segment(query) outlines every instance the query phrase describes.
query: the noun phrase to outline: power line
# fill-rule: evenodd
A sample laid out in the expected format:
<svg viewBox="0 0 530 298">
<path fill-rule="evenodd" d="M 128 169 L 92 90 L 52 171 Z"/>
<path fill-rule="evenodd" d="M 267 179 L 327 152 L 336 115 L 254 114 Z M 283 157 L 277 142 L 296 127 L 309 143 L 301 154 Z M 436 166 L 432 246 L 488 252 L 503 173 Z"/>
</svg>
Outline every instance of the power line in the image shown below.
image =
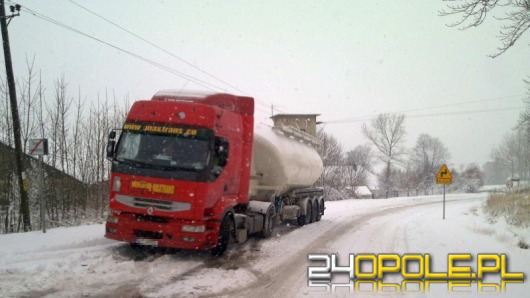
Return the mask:
<svg viewBox="0 0 530 298">
<path fill-rule="evenodd" d="M 205 81 L 196 78 L 190 75 L 181 72 L 135 53 L 129 51 L 90 35 L 72 27 L 24 6 L 23 10 L 34 16 L 58 26 L 94 40 L 127 54 L 135 58 L 143 61 L 170 73 L 191 81 L 212 91 L 220 90 L 225 91 L 225 89 Z M 179 57 L 165 50 L 153 43 L 103 17 L 72 1 L 69 1 L 91 13 L 136 37 L 153 46 L 179 60 L 214 78 L 231 88 L 250 96 L 249 94 L 239 89 L 212 75 Z M 259 104 L 268 108 L 270 105 L 255 97 L 255 101 Z M 280 109 L 274 108 L 277 112 L 284 113 Z M 13 1 L 6 1 L 15 4 Z"/>
<path fill-rule="evenodd" d="M 451 104 L 447 104 L 438 106 L 428 107 L 416 109 L 402 111 L 392 112 L 387 114 L 407 114 L 413 112 L 442 108 L 457 106 L 475 103 L 482 103 L 492 101 L 496 101 L 501 100 L 518 97 L 521 97 L 521 95 L 510 95 L 507 96 L 478 100 L 469 101 Z M 362 116 L 350 118 L 335 120 L 326 121 L 325 123 L 332 124 L 356 122 L 361 122 L 369 120 L 378 116 L 376 115 L 370 115 L 366 116 Z M 436 113 L 434 114 L 428 114 L 431 115 L 444 115 L 448 113 Z M 454 114 L 460 114 L 463 112 L 454 112 Z M 417 117 L 413 115 L 411 115 L 406 116 L 409 117 Z M 511 109 L 521 109 L 519 108 L 508 108 Z M 422 117 L 422 115 L 417 115 L 418 117 Z"/>
<path fill-rule="evenodd" d="M 521 97 L 521 95 L 508 95 L 510 96 L 505 96 L 486 99 L 480 100 L 476 100 L 464 102 L 449 104 L 442 105 L 438 106 L 423 108 L 405 111 L 401 112 L 396 112 L 399 113 L 403 113 L 414 112 L 432 109 L 442 108 L 456 106 L 465 105 L 475 103 L 482 103 L 507 99 L 512 98 Z"/>
<path fill-rule="evenodd" d="M 441 116 L 456 115 L 469 114 L 473 114 L 484 113 L 501 111 L 518 110 L 524 109 L 526 107 L 509 107 L 505 108 L 501 108 L 487 109 L 477 110 L 459 111 L 455 112 L 437 113 L 428 114 L 414 115 L 408 115 L 407 117 L 411 118 L 430 117 Z"/>
<path fill-rule="evenodd" d="M 112 21 L 81 5 L 72 0 L 68 0 L 73 4 L 109 23 L 128 33 L 150 45 L 173 57 L 178 60 L 194 68 L 202 73 L 207 75 L 212 78 L 213 78 L 229 87 L 242 93 L 248 95 L 247 93 L 233 86 L 221 79 L 205 71 L 193 64 L 187 61 L 164 49 L 150 41 L 121 26 Z"/>
<path fill-rule="evenodd" d="M 255 110 L 260 112 L 266 115 L 270 114 L 269 113 L 268 111 L 264 109 L 259 107 L 255 107 Z"/>
<path fill-rule="evenodd" d="M 407 115 L 407 118 L 415 118 L 427 117 L 446 116 L 457 115 L 470 114 L 474 114 L 492 112 L 504 111 L 515 110 L 521 110 L 526 108 L 524 107 L 509 107 L 505 108 L 486 109 L 478 110 L 472 110 L 452 112 L 438 113 L 425 114 L 415 115 Z M 364 122 L 375 118 L 378 115 L 373 115 L 371 116 L 367 116 L 354 119 L 341 120 L 329 121 L 324 121 L 321 123 L 330 124 L 338 124 L 345 123 L 360 122 Z M 394 112 L 390 114 L 395 114 Z"/>
<path fill-rule="evenodd" d="M 205 81 L 201 80 L 189 75 L 176 70 L 152 60 L 144 57 L 140 55 L 124 49 L 108 42 L 102 40 L 93 36 L 87 34 L 79 30 L 58 21 L 37 12 L 27 7 L 23 7 L 23 10 L 27 12 L 36 17 L 61 27 L 94 40 L 108 46 L 127 54 L 135 58 L 143 61 L 168 72 L 193 82 L 206 88 L 212 91 L 225 90 L 224 88 L 215 85 Z"/>
<path fill-rule="evenodd" d="M 105 21 L 135 37 L 163 52 L 182 62 L 206 75 L 237 91 L 245 95 L 251 95 L 246 92 L 232 85 L 218 77 L 202 69 L 190 62 L 174 54 L 141 36 L 127 29 L 91 10 L 79 4 L 72 0 L 68 1 L 77 6 L 95 16 Z M 268 104 L 258 99 L 254 99 L 259 103 L 265 106 L 269 106 Z"/>
</svg>

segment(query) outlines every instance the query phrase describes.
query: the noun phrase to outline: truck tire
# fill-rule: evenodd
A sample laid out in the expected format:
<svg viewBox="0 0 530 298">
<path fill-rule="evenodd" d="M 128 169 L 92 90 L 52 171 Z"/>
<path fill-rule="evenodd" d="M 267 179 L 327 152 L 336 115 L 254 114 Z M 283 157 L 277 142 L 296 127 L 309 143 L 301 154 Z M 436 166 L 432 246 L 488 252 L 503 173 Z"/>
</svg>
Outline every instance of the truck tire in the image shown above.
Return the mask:
<svg viewBox="0 0 530 298">
<path fill-rule="evenodd" d="M 306 220 L 306 224 L 308 224 L 312 223 L 313 213 L 312 203 L 309 199 L 307 203 Z"/>
<path fill-rule="evenodd" d="M 300 226 L 304 226 L 306 222 L 306 215 L 299 215 L 301 216 L 297 217 L 297 224 Z"/>
<path fill-rule="evenodd" d="M 234 230 L 234 222 L 231 217 L 231 213 L 227 213 L 223 218 L 219 232 L 218 241 L 216 247 L 211 251 L 212 255 L 218 257 L 223 255 L 227 249 Z"/>
<path fill-rule="evenodd" d="M 319 212 L 319 205 L 317 200 L 316 200 L 312 202 L 312 210 L 311 223 L 315 222 L 317 221 L 317 217 Z"/>
<path fill-rule="evenodd" d="M 312 205 L 310 200 L 307 200 L 306 207 L 306 214 L 304 214 L 300 215 L 297 219 L 297 222 L 299 226 L 303 226 L 307 224 L 311 223 L 312 213 Z"/>
<path fill-rule="evenodd" d="M 263 238 L 267 238 L 271 237 L 273 232 L 275 223 L 274 220 L 275 210 L 274 205 L 272 205 L 267 209 L 267 213 L 264 216 L 264 222 L 262 231 L 260 235 Z"/>
<path fill-rule="evenodd" d="M 130 244 L 130 248 L 134 250 L 138 250 L 142 249 L 142 246 L 136 243 L 128 243 Z"/>
<path fill-rule="evenodd" d="M 316 221 L 320 221 L 322 216 L 324 212 L 324 200 L 320 200 L 319 204 L 317 200 L 317 204 L 318 208 L 316 219 Z"/>
</svg>

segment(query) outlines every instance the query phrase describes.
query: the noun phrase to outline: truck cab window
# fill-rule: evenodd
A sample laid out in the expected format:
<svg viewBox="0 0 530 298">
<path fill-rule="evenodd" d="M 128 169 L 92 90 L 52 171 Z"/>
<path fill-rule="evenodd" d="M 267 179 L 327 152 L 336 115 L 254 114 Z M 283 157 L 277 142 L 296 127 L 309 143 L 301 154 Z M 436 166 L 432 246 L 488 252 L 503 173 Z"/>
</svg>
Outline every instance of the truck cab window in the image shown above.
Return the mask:
<svg viewBox="0 0 530 298">
<path fill-rule="evenodd" d="M 185 171 L 203 171 L 208 166 L 210 153 L 209 146 L 211 139 L 190 137 L 162 134 L 154 134 L 125 131 L 122 135 L 117 150 L 116 161 L 121 162 L 140 164 L 146 168 L 160 169 L 168 171 L 184 170 Z"/>
<path fill-rule="evenodd" d="M 137 157 L 141 136 L 140 134 L 132 134 L 134 133 L 129 134 L 128 132 L 124 132 L 118 146 L 117 153 L 118 151 L 118 157 L 124 159 L 134 159 Z"/>
</svg>

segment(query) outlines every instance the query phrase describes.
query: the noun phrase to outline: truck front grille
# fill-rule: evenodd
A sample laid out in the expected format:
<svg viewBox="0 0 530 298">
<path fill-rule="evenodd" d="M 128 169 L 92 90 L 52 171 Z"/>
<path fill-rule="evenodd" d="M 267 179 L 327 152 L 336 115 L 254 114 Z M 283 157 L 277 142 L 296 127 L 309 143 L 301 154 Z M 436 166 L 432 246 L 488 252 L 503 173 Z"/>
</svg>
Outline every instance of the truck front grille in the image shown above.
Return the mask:
<svg viewBox="0 0 530 298">
<path fill-rule="evenodd" d="M 169 201 L 165 201 L 153 199 L 144 198 L 134 197 L 133 202 L 134 206 L 137 207 L 144 208 L 153 207 L 157 209 L 162 210 L 170 211 L 172 206 L 171 206 L 173 202 Z"/>
<path fill-rule="evenodd" d="M 152 208 L 158 211 L 173 212 L 180 211 L 184 211 L 191 210 L 191 203 L 174 201 L 164 200 L 149 198 L 128 196 L 126 195 L 116 194 L 115 200 L 125 205 L 136 208 Z"/>
</svg>

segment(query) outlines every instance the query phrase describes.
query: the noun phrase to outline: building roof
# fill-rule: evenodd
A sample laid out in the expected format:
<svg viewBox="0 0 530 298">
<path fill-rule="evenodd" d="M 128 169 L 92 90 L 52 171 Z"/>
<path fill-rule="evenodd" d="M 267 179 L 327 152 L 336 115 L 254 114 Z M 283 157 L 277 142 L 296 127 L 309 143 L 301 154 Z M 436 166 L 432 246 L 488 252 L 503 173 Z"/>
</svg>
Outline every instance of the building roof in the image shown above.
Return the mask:
<svg viewBox="0 0 530 298">
<path fill-rule="evenodd" d="M 322 114 L 276 114 L 274 115 L 269 118 L 274 119 L 280 117 L 300 117 L 315 116 L 319 116 Z"/>
<path fill-rule="evenodd" d="M 359 186 L 357 187 L 356 188 L 356 195 L 361 196 L 370 196 L 373 194 L 367 186 Z"/>
</svg>

